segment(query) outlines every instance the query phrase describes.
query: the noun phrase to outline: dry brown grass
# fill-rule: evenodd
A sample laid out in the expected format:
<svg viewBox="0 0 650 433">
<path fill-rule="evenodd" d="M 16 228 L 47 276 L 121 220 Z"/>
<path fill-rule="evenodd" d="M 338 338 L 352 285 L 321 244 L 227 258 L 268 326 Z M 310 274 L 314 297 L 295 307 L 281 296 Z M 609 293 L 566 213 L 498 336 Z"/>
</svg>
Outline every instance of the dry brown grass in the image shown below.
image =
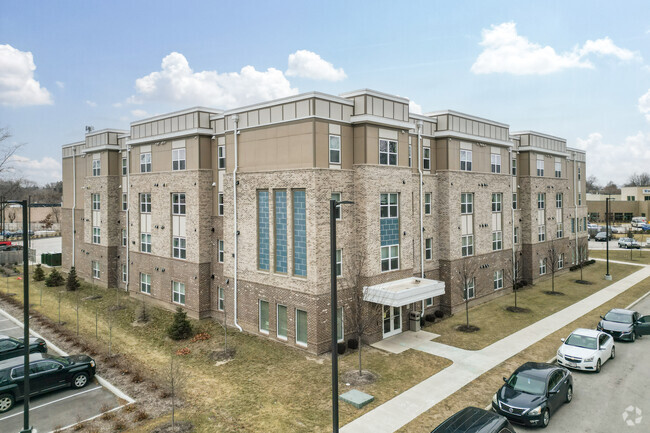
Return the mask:
<svg viewBox="0 0 650 433">
<path fill-rule="evenodd" d="M 623 261 L 638 264 L 643 264 L 650 265 L 650 250 L 646 249 L 636 249 L 630 250 L 614 249 L 610 249 L 609 256 L 611 260 Z M 590 258 L 597 258 L 606 259 L 606 250 L 590 250 Z M 632 256 L 630 260 L 630 251 Z"/>
</svg>

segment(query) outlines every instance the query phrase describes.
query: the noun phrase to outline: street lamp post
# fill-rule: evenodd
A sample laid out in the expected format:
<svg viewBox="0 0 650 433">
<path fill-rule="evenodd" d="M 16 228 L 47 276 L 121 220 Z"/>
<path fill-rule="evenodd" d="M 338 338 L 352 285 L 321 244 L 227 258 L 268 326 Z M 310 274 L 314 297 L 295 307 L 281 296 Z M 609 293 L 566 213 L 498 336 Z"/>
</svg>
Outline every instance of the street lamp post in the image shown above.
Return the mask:
<svg viewBox="0 0 650 433">
<path fill-rule="evenodd" d="M 605 280 L 612 280 L 612 276 L 610 275 L 609 268 L 609 236 L 610 231 L 609 222 L 609 203 L 611 199 L 611 195 L 606 198 L 606 240 L 605 238 L 606 244 L 606 271 Z"/>
</svg>

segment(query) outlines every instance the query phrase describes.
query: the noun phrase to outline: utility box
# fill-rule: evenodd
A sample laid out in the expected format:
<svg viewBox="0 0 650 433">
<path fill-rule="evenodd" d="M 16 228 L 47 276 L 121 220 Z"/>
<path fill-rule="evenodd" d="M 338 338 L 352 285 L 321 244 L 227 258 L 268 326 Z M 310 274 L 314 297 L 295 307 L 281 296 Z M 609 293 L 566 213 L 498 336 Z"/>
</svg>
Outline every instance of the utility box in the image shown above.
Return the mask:
<svg viewBox="0 0 650 433">
<path fill-rule="evenodd" d="M 409 329 L 414 332 L 417 332 L 421 330 L 421 324 L 420 320 L 421 316 L 421 312 L 419 311 L 411 311 L 409 317 L 410 318 Z"/>
</svg>

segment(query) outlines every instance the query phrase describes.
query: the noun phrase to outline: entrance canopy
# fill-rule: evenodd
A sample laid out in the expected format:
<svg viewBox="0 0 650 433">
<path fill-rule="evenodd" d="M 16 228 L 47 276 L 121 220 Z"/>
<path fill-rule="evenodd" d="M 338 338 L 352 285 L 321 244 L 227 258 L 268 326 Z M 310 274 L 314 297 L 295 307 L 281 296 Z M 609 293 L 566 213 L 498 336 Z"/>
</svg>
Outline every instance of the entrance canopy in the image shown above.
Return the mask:
<svg viewBox="0 0 650 433">
<path fill-rule="evenodd" d="M 428 298 L 443 295 L 445 292 L 445 283 L 441 281 L 412 277 L 366 287 L 364 291 L 364 301 L 396 307 L 400 307 L 412 303 L 421 301 Z"/>
</svg>

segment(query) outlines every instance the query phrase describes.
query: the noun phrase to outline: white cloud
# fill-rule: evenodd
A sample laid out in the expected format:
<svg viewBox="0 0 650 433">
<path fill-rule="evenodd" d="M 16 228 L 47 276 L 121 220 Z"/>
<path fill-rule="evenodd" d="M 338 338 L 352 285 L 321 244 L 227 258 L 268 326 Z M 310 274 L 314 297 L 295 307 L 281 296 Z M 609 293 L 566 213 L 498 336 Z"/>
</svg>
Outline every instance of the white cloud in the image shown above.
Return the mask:
<svg viewBox="0 0 650 433">
<path fill-rule="evenodd" d="M 54 103 L 47 89 L 41 86 L 39 82 L 34 79 L 34 72 L 36 68 L 33 60 L 33 56 L 31 52 L 24 52 L 14 48 L 10 45 L 0 45 L 0 104 L 12 106 L 45 105 Z"/>
<path fill-rule="evenodd" d="M 132 110 L 131 113 L 134 117 L 143 118 L 148 116 L 148 115 L 147 111 L 140 109 L 134 109 L 136 110 Z"/>
<path fill-rule="evenodd" d="M 14 177 L 18 177 L 33 181 L 40 184 L 59 181 L 62 177 L 62 168 L 60 162 L 50 157 L 44 157 L 39 160 L 17 155 L 13 155 L 8 162 Z"/>
<path fill-rule="evenodd" d="M 638 107 L 641 113 L 644 114 L 647 120 L 650 121 L 650 89 L 646 93 L 639 98 L 638 103 Z"/>
<path fill-rule="evenodd" d="M 409 111 L 416 114 L 422 114 L 422 109 L 421 105 L 418 104 L 411 100 L 409 102 Z"/>
<path fill-rule="evenodd" d="M 55 84 L 61 89 L 63 89 L 65 87 L 65 83 L 60 81 L 55 81 Z"/>
<path fill-rule="evenodd" d="M 315 80 L 338 81 L 345 79 L 346 75 L 342 68 L 336 69 L 331 63 L 324 60 L 316 53 L 306 50 L 299 50 L 294 53 L 289 55 L 288 60 L 288 68 L 286 72 L 286 76 L 296 76 Z"/>
<path fill-rule="evenodd" d="M 296 88 L 292 88 L 282 72 L 274 68 L 270 68 L 265 71 L 258 71 L 252 66 L 244 66 L 240 72 L 219 73 L 215 71 L 209 71 L 194 72 L 185 57 L 176 51 L 163 58 L 160 71 L 153 72 L 136 80 L 136 94 L 128 98 L 127 102 L 136 104 L 151 101 L 160 101 L 185 105 L 205 105 L 213 107 L 230 108 L 293 95 L 298 92 Z"/>
<path fill-rule="evenodd" d="M 585 139 L 577 138 L 576 147 L 587 151 L 588 175 L 595 175 L 602 185 L 612 180 L 619 185 L 626 182 L 630 174 L 641 171 L 650 166 L 650 134 L 639 131 L 637 134 L 626 137 L 621 143 L 609 143 L 604 140 L 602 134 L 597 132 L 589 134 Z"/>
<path fill-rule="evenodd" d="M 87 100 L 85 102 L 88 106 L 93 107 L 93 108 L 97 106 L 97 103 L 93 101 Z"/>
<path fill-rule="evenodd" d="M 641 59 L 640 55 L 629 50 L 616 46 L 611 39 L 607 37 L 593 41 L 589 40 L 580 48 L 576 47 L 571 52 L 558 53 L 550 46 L 544 46 L 529 41 L 526 37 L 518 35 L 515 22 L 508 22 L 497 25 L 492 25 L 490 29 L 483 29 L 480 45 L 485 48 L 479 55 L 471 69 L 474 74 L 507 73 L 516 75 L 547 74 L 571 68 L 593 68 L 593 64 L 585 57 L 592 53 L 613 56 L 621 60 L 628 61 L 634 59 Z"/>
</svg>

